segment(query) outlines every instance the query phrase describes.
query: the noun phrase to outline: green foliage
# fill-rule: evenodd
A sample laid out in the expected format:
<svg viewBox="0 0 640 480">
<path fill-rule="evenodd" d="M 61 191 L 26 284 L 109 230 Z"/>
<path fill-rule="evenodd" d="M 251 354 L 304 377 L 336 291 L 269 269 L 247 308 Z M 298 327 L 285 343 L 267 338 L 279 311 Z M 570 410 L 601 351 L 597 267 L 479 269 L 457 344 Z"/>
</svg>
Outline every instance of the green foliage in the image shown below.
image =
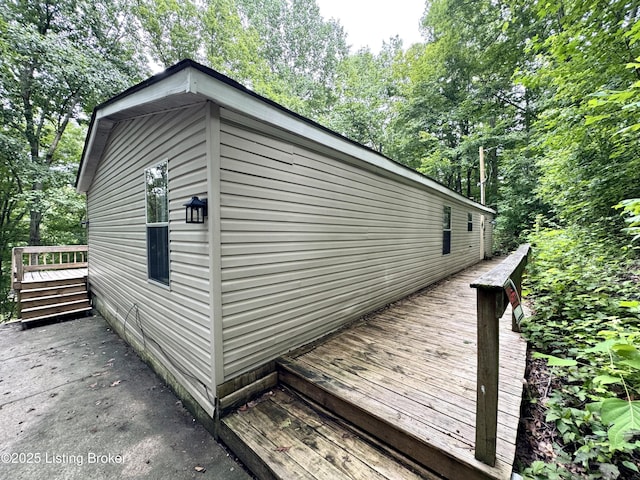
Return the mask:
<svg viewBox="0 0 640 480">
<path fill-rule="evenodd" d="M 557 432 L 556 455 L 563 451 L 566 457 L 558 456 L 554 463 L 535 462 L 523 471 L 526 478 L 541 478 L 545 475 L 556 476 L 559 468 L 593 478 L 632 478 L 637 472 L 634 468 L 640 456 L 639 422 L 640 396 L 640 335 L 636 332 L 640 321 L 638 282 L 638 262 L 632 257 L 624 258 L 616 244 L 603 242 L 600 237 L 588 229 L 574 226 L 562 229 L 538 227 L 530 236 L 533 246 L 534 257 L 528 268 L 527 282 L 534 303 L 535 315 L 523 323 L 523 330 L 537 352 L 534 357 L 546 358 L 553 375 L 559 379 L 558 387 L 552 390 L 545 402 L 547 423 L 554 424 Z"/>
<path fill-rule="evenodd" d="M 559 480 L 572 478 L 572 474 L 563 467 L 555 464 L 548 464 L 539 460 L 536 460 L 526 469 L 522 473 L 525 479 L 530 480 Z"/>
<path fill-rule="evenodd" d="M 624 200 L 614 207 L 618 209 L 623 209 L 623 212 L 626 216 L 625 221 L 629 226 L 623 230 L 633 236 L 632 243 L 640 239 L 640 199 L 627 199 L 629 200 Z"/>
<path fill-rule="evenodd" d="M 201 42 L 199 35 L 194 35 L 201 29 L 201 12 L 197 3 L 191 0 L 139 0 L 132 11 L 140 23 L 142 35 L 147 50 L 152 59 L 163 66 L 167 67 L 186 58 L 198 60 L 201 54 L 199 50 Z"/>
<path fill-rule="evenodd" d="M 543 358 L 547 360 L 547 365 L 552 366 L 563 366 L 568 367 L 573 366 L 577 366 L 577 362 L 575 360 L 568 358 L 561 358 L 551 355 L 545 354 L 538 352 L 534 352 L 533 358 Z"/>
<path fill-rule="evenodd" d="M 534 123 L 535 143 L 540 153 L 537 160 L 540 176 L 537 192 L 539 197 L 552 208 L 552 213 L 562 221 L 617 230 L 619 219 L 611 208 L 622 199 L 640 196 L 640 143 L 637 135 L 622 137 L 620 133 L 634 124 L 633 102 L 625 104 L 637 90 L 634 86 L 639 78 L 637 68 L 628 68 L 628 63 L 640 55 L 640 46 L 635 40 L 637 34 L 638 6 L 619 0 L 604 3 L 591 0 L 583 2 L 570 1 L 552 6 L 543 2 L 518 2 L 521 9 L 529 9 L 536 15 L 540 34 L 530 40 L 528 52 L 535 60 L 519 71 L 517 78 L 525 87 L 541 91 L 537 119 Z"/>
<path fill-rule="evenodd" d="M 15 2 L 0 0 L 4 23 L 0 35 L 3 59 L 0 63 L 0 90 L 2 94 L 3 131 L 18 144 L 21 151 L 19 158 L 27 161 L 28 165 L 13 169 L 18 173 L 23 205 L 30 215 L 29 243 L 38 245 L 42 241 L 40 229 L 45 207 L 45 189 L 50 184 L 58 182 L 57 151 L 70 123 L 89 114 L 94 106 L 112 94 L 123 89 L 144 70 L 138 63 L 142 58 L 133 45 L 134 31 L 130 28 L 126 2 L 114 1 L 107 2 L 68 0 L 53 2 Z"/>
<path fill-rule="evenodd" d="M 390 141 L 389 136 L 394 106 L 398 99 L 398 90 L 393 68 L 394 62 L 402 56 L 401 41 L 397 38 L 384 43 L 381 52 L 376 55 L 365 49 L 358 51 L 339 63 L 334 91 L 335 103 L 326 117 L 320 119 L 334 130 L 375 150 L 386 154 Z"/>
<path fill-rule="evenodd" d="M 629 441 L 636 435 L 640 434 L 640 401 L 632 401 L 627 399 L 609 398 L 602 401 L 601 412 L 602 422 L 610 426 L 608 432 L 609 443 L 612 450 L 623 450 L 629 446 Z"/>
<path fill-rule="evenodd" d="M 394 67 L 402 101 L 395 102 L 388 153 L 393 157 L 469 197 L 479 200 L 479 147 L 484 146 L 487 177 L 486 199 L 490 206 L 508 209 L 517 196 L 534 199 L 532 177 L 522 178 L 519 173 L 532 169 L 524 164 L 532 162 L 523 150 L 528 141 L 528 133 L 534 111 L 531 96 L 534 90 L 513 84 L 512 75 L 526 63 L 525 41 L 530 29 L 525 9 L 513 9 L 487 1 L 465 2 L 458 0 L 436 0 L 428 4 L 422 24 L 429 42 L 411 47 Z M 524 209 L 524 215 L 511 208 L 505 221 L 500 227 L 505 234 L 497 237 L 508 243 L 509 235 L 522 229 L 520 222 L 536 215 L 538 206 L 535 200 Z M 514 188 L 501 198 L 499 188 L 514 181 Z M 505 170 L 511 170 L 507 182 Z"/>
<path fill-rule="evenodd" d="M 5 318 L 9 317 L 13 312 L 13 301 L 9 298 L 10 284 L 11 246 L 24 242 L 28 236 L 28 231 L 22 221 L 26 213 L 22 206 L 18 196 L 22 190 L 21 179 L 28 164 L 20 145 L 19 139 L 12 138 L 12 133 L 0 128 L 0 323 Z"/>
<path fill-rule="evenodd" d="M 538 183 L 539 171 L 536 164 L 535 151 L 530 147 L 514 148 L 514 149 L 502 155 L 499 163 L 501 174 L 504 179 L 499 189 L 497 208 L 499 214 L 496 219 L 497 224 L 494 235 L 496 247 L 510 252 L 527 241 L 527 237 L 536 223 L 536 219 L 549 210 L 548 206 L 534 193 Z"/>
<path fill-rule="evenodd" d="M 84 233 L 79 226 L 79 220 L 84 214 L 83 201 L 71 188 L 82 149 L 85 130 L 78 122 L 85 122 L 94 106 L 142 77 L 146 70 L 144 53 L 136 48 L 137 32 L 130 13 L 128 0 L 103 1 L 69 0 L 35 2 L 0 0 L 0 108 L 0 296 L 0 313 L 4 314 L 13 307 L 8 297 L 9 282 L 10 248 L 17 245 L 82 241 Z"/>
<path fill-rule="evenodd" d="M 146 49 L 153 60 L 166 67 L 184 58 L 191 58 L 207 65 L 250 87 L 257 92 L 301 114 L 320 119 L 327 115 L 336 98 L 334 90 L 340 63 L 346 58 L 348 50 L 343 29 L 336 21 L 322 19 L 315 0 L 215 0 L 179 2 L 175 0 L 141 0 L 134 11 L 141 26 Z"/>
<path fill-rule="evenodd" d="M 339 65 L 347 56 L 346 34 L 338 22 L 332 19 L 326 20 L 320 16 L 319 8 L 315 0 L 237 0 L 239 9 L 249 26 L 255 30 L 260 40 L 257 57 L 267 65 L 268 73 L 263 79 L 262 86 L 258 91 L 301 114 L 318 120 L 327 115 L 334 103 L 336 96 L 335 88 Z"/>
<path fill-rule="evenodd" d="M 267 64 L 259 54 L 260 44 L 259 32 L 251 26 L 245 26 L 237 5 L 234 0 L 207 0 L 203 6 L 203 10 L 201 14 L 202 22 L 200 34 L 205 63 L 217 70 L 241 82 L 248 84 L 254 83 L 254 87 L 259 91 L 267 71 Z"/>
</svg>

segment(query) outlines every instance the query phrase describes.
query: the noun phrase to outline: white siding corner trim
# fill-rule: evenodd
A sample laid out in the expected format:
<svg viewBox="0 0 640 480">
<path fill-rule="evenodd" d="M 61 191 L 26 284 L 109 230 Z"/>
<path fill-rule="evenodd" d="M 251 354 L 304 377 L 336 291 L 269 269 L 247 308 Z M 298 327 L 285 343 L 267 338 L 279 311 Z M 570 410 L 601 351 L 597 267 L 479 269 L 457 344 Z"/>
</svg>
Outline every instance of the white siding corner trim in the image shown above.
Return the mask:
<svg viewBox="0 0 640 480">
<path fill-rule="evenodd" d="M 206 119 L 207 125 L 206 135 L 207 147 L 207 182 L 209 194 L 208 204 L 209 208 L 208 224 L 210 244 L 209 270 L 210 274 L 210 303 L 211 341 L 212 353 L 211 357 L 212 385 L 220 385 L 224 380 L 224 366 L 222 332 L 221 274 L 220 241 L 220 111 L 219 106 L 207 101 L 207 115 Z"/>
</svg>

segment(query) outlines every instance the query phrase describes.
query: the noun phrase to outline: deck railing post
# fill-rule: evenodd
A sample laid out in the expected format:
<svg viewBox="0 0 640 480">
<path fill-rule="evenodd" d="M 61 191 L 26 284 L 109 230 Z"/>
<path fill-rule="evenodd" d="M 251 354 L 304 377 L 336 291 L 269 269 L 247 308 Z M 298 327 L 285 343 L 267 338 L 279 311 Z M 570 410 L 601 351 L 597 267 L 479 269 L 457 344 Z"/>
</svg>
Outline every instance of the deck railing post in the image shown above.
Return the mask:
<svg viewBox="0 0 640 480">
<path fill-rule="evenodd" d="M 21 314 L 21 288 L 24 275 L 23 248 L 19 247 L 14 247 L 12 253 L 12 261 L 11 284 L 11 288 L 14 290 L 17 309 L 16 314 L 17 318 L 20 318 Z"/>
<path fill-rule="evenodd" d="M 494 467 L 496 458 L 497 421 L 498 409 L 499 333 L 498 326 L 502 308 L 501 304 L 503 295 L 501 291 L 481 287 L 477 289 L 477 388 L 475 458 Z"/>
<path fill-rule="evenodd" d="M 19 287 L 24 277 L 23 249 L 24 248 L 18 247 L 13 248 L 12 263 L 12 275 L 14 276 L 12 280 L 12 288 Z"/>
<path fill-rule="evenodd" d="M 510 280 L 514 282 L 517 292 L 521 294 L 522 277 L 528 258 L 530 245 L 523 245 L 497 267 L 478 278 L 471 286 L 477 289 L 477 387 L 475 458 L 494 467 L 496 460 L 496 451 L 498 404 L 499 340 L 499 320 L 504 313 L 509 302 L 504 287 Z M 512 329 L 519 332 L 519 325 L 512 314 Z"/>
</svg>

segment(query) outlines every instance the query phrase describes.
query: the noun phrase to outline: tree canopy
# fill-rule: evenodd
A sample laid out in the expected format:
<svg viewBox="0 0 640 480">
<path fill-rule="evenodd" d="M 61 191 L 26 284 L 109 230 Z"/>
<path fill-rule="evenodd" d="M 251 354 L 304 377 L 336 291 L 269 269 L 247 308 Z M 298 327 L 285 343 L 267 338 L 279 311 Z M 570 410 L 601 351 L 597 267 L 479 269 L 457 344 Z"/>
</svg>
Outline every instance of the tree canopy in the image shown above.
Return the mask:
<svg viewBox="0 0 640 480">
<path fill-rule="evenodd" d="M 60 218 L 67 217 L 66 206 L 73 206 L 72 216 L 84 211 L 82 201 L 70 188 L 85 130 L 80 125 L 86 122 L 94 105 L 123 89 L 145 74 L 144 58 L 135 48 L 136 31 L 131 22 L 130 6 L 124 1 L 95 1 L 67 0 L 34 2 L 1 0 L 0 41 L 0 90 L 2 101 L 0 140 L 0 156 L 4 179 L 0 196 L 0 204 L 3 208 L 0 250 L 0 271 L 2 275 L 2 292 L 7 288 L 6 264 L 10 247 L 24 242 L 35 245 L 73 239 L 55 234 L 48 238 L 43 230 L 43 221 L 48 217 L 52 224 L 64 225 Z"/>
</svg>

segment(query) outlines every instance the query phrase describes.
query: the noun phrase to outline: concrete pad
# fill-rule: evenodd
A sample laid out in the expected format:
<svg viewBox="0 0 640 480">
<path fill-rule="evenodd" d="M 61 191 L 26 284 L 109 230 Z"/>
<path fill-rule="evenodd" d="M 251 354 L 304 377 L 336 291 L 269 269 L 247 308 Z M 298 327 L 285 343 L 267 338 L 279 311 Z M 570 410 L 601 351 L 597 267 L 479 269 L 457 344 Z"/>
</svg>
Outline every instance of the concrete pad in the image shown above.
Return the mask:
<svg viewBox="0 0 640 480">
<path fill-rule="evenodd" d="M 109 479 L 118 478 L 247 480 L 249 476 L 190 414 L 175 396 L 123 340 L 118 337 L 101 317 L 91 317 L 21 331 L 19 323 L 0 327 L 0 478 L 23 479 Z"/>
</svg>

